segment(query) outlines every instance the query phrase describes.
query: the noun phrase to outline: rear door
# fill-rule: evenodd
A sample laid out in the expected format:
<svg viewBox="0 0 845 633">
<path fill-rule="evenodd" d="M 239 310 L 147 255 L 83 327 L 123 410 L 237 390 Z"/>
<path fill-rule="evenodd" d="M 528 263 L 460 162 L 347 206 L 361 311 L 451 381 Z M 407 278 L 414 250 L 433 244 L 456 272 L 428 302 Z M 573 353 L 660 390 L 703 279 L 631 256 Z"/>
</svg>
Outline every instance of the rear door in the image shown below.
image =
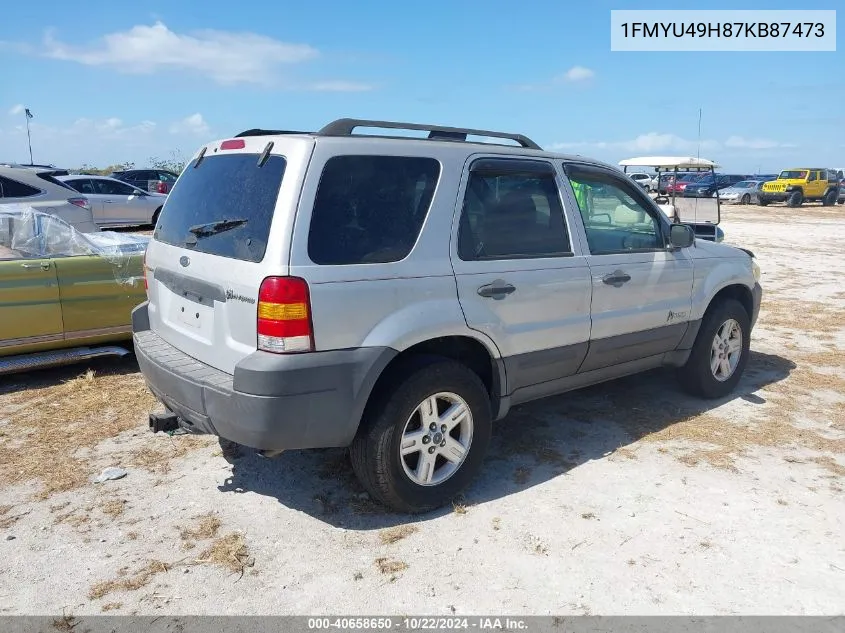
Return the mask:
<svg viewBox="0 0 845 633">
<path fill-rule="evenodd" d="M 102 223 L 105 210 L 104 200 L 105 196 L 101 195 L 95 185 L 93 180 L 89 178 L 74 178 L 63 181 L 69 185 L 76 191 L 85 196 L 89 201 L 93 218 L 96 224 Z"/>
<path fill-rule="evenodd" d="M 143 198 L 138 196 L 136 189 L 128 184 L 116 180 L 92 179 L 97 194 L 96 198 L 103 204 L 103 211 L 100 219 L 102 223 L 115 224 L 143 223 L 149 221 L 149 216 L 146 211 L 146 205 Z"/>
<path fill-rule="evenodd" d="M 660 354 L 675 349 L 686 331 L 691 311 L 693 264 L 686 251 L 667 248 L 666 233 L 658 213 L 642 191 L 617 173 L 602 167 L 568 162 L 564 168 L 575 193 L 589 251 L 586 257 L 591 272 L 592 293 L 590 349 L 580 371 L 588 371 Z"/>
<path fill-rule="evenodd" d="M 545 160 L 475 156 L 468 161 L 459 194 L 459 216 L 451 250 L 451 259 L 457 282 L 459 300 L 469 327 L 484 333 L 496 343 L 505 362 L 509 393 L 574 374 L 585 356 L 590 332 L 589 310 L 591 289 L 589 269 L 578 244 L 573 242 L 562 204 L 560 181 L 553 164 Z"/>
<path fill-rule="evenodd" d="M 162 338 L 199 361 L 231 374 L 238 362 L 257 349 L 257 302 L 259 287 L 266 276 L 287 275 L 290 235 L 302 180 L 314 142 L 305 138 L 249 137 L 227 144 L 209 144 L 201 160 L 193 159 L 174 186 L 163 208 L 147 252 L 149 311 L 151 328 Z M 270 144 L 273 151 L 260 162 L 259 157 Z M 215 223 L 232 220 L 218 231 Z"/>
</svg>

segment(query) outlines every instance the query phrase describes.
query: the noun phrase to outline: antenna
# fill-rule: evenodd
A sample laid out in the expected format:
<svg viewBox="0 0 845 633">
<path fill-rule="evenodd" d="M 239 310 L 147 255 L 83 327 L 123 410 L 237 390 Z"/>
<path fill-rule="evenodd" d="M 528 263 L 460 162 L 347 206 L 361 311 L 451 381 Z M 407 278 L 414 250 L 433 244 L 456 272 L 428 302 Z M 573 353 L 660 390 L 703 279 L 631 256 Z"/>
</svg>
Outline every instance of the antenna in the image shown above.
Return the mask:
<svg viewBox="0 0 845 633">
<path fill-rule="evenodd" d="M 697 147 L 697 158 L 700 159 L 701 132 L 702 110 L 703 109 L 699 108 L 698 128 Z"/>
</svg>

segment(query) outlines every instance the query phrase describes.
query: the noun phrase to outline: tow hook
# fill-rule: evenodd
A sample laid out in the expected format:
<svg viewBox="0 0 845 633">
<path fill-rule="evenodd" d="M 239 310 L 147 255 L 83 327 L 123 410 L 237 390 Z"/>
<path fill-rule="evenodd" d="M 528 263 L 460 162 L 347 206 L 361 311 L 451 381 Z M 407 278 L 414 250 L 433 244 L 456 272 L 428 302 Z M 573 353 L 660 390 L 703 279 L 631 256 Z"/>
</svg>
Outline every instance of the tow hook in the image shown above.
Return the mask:
<svg viewBox="0 0 845 633">
<path fill-rule="evenodd" d="M 179 427 L 178 418 L 175 413 L 168 411 L 161 413 L 149 413 L 149 427 L 153 433 L 162 432 L 171 432 L 176 431 Z"/>
</svg>

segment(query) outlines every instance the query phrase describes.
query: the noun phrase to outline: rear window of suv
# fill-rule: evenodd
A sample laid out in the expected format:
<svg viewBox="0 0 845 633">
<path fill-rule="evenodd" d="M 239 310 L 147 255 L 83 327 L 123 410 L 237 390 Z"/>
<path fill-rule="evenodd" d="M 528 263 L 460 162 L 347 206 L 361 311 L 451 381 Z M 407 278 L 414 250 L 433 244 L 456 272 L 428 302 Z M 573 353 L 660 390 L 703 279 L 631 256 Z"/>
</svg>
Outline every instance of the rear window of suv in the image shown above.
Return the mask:
<svg viewBox="0 0 845 633">
<path fill-rule="evenodd" d="M 394 262 L 404 259 L 410 252 L 417 239 L 430 206 L 440 173 L 440 163 L 433 158 L 366 155 L 345 155 L 331 158 L 327 162 L 322 173 L 313 208 L 308 241 L 309 258 L 315 263 L 322 265 L 345 265 Z"/>
<path fill-rule="evenodd" d="M 195 162 L 188 165 L 182 176 L 169 195 L 154 233 L 154 240 L 214 255 L 254 262 L 260 262 L 264 256 L 279 191 L 287 163 L 283 157 L 272 155 L 259 167 L 257 154 L 241 153 L 203 158 L 195 168 Z"/>
</svg>

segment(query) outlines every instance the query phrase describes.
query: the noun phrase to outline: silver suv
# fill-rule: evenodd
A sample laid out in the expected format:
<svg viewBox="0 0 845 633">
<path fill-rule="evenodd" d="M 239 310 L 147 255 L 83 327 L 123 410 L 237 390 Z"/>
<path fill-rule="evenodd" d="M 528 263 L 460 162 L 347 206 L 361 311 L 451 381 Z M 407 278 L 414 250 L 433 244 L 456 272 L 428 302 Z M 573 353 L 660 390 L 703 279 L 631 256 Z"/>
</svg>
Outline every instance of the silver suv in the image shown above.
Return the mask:
<svg viewBox="0 0 845 633">
<path fill-rule="evenodd" d="M 34 208 L 38 211 L 59 217 L 80 232 L 95 232 L 101 229 L 94 223 L 90 201 L 66 184 L 54 177 L 58 170 L 51 168 L 33 167 L 5 164 L 0 164 L 0 205 L 21 205 Z"/>
<path fill-rule="evenodd" d="M 643 190 L 617 168 L 585 158 L 546 152 L 525 136 L 478 130 L 342 119 L 315 133 L 252 130 L 202 147 L 179 178 L 165 204 L 145 257 L 149 299 L 133 312 L 134 343 L 141 371 L 167 412 L 150 416 L 151 429 L 210 433 L 265 452 L 322 447 L 349 447 L 355 472 L 371 495 L 396 510 L 416 513 L 444 504 L 462 490 L 480 469 L 495 421 L 514 405 L 660 366 L 676 366 L 683 386 L 706 399 L 722 397 L 736 387 L 748 358 L 750 336 L 760 305 L 759 269 L 749 251 L 695 238 L 689 225 L 672 224 Z M 397 128 L 429 132 L 422 139 L 392 135 Z M 382 135 L 355 133 L 357 128 L 378 128 Z"/>
</svg>

